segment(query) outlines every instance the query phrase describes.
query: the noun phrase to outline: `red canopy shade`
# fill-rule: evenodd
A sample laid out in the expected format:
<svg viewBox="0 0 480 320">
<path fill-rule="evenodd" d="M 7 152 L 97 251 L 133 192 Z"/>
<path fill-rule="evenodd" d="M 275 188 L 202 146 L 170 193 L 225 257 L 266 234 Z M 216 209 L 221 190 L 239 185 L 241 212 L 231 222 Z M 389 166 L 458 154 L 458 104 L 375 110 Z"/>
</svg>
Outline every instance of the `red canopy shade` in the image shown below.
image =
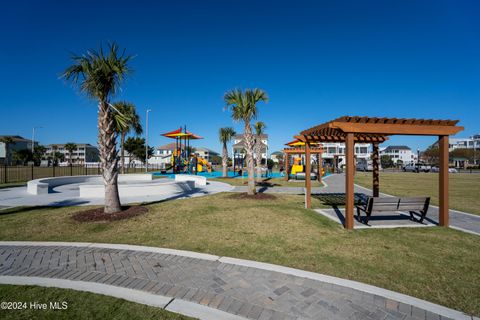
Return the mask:
<svg viewBox="0 0 480 320">
<path fill-rule="evenodd" d="M 172 131 L 162 134 L 160 135 L 170 138 L 174 138 L 178 136 L 178 134 L 181 134 L 182 132 L 182 128 L 179 128 L 179 129 Z"/>
<path fill-rule="evenodd" d="M 161 135 L 166 137 L 174 139 L 179 137 L 181 138 L 185 137 L 191 139 L 203 139 L 202 137 L 192 133 L 188 131 L 184 132 L 183 132 L 182 128 L 179 128 L 179 129 L 162 134 Z"/>
</svg>

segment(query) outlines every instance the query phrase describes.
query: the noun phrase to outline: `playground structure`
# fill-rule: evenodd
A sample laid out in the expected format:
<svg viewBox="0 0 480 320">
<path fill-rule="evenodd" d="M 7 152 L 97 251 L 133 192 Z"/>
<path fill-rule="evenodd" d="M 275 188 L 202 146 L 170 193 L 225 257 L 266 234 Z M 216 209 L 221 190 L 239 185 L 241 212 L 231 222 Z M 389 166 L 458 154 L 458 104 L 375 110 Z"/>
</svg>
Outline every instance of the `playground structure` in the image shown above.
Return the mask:
<svg viewBox="0 0 480 320">
<path fill-rule="evenodd" d="M 295 140 L 285 144 L 289 147 L 284 148 L 283 152 L 285 160 L 285 180 L 288 181 L 291 177 L 297 180 L 304 180 L 307 176 L 305 171 L 307 167 L 311 167 L 312 166 L 303 165 L 302 162 L 303 161 L 302 157 L 305 153 L 305 143 L 299 140 Z M 310 152 L 317 155 L 317 173 L 310 173 L 309 176 L 312 180 L 318 179 L 318 181 L 321 181 L 322 177 L 325 173 L 323 169 L 322 161 L 322 157 L 323 149 L 321 145 L 316 145 L 316 147 L 310 148 Z M 293 163 L 290 167 L 290 157 L 293 156 Z"/>
<path fill-rule="evenodd" d="M 212 165 L 205 159 L 198 156 L 192 152 L 192 148 L 190 145 L 190 140 L 204 139 L 202 137 L 188 131 L 187 132 L 186 126 L 180 128 L 179 129 L 162 134 L 162 136 L 172 139 L 175 139 L 175 148 L 171 156 L 171 166 L 166 170 L 172 169 L 174 173 L 185 173 L 196 174 L 205 171 L 212 172 Z"/>
</svg>

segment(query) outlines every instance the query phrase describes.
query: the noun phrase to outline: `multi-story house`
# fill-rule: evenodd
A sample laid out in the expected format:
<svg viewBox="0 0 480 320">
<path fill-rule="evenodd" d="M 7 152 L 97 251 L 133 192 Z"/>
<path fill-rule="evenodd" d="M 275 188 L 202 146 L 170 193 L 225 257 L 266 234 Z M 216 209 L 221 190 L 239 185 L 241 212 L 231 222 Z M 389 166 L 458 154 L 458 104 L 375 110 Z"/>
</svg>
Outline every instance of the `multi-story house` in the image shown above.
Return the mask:
<svg viewBox="0 0 480 320">
<path fill-rule="evenodd" d="M 193 147 L 194 151 L 195 155 L 196 155 L 207 160 L 208 162 L 212 162 L 214 159 L 214 157 L 217 157 L 221 155 L 217 152 L 207 148 L 201 147 Z"/>
<path fill-rule="evenodd" d="M 244 166 L 244 161 L 246 153 L 245 150 L 244 134 L 238 134 L 233 137 L 232 151 L 234 166 Z M 261 143 L 261 158 L 266 160 L 268 155 L 268 136 L 269 135 L 265 134 L 260 135 Z M 258 157 L 254 153 L 254 158 Z"/>
<path fill-rule="evenodd" d="M 176 147 L 176 143 L 171 143 L 155 148 L 154 153 L 148 160 L 148 163 L 151 164 L 159 166 L 164 169 L 169 167 L 171 164 L 171 158 L 174 151 Z M 186 148 L 185 147 L 182 143 L 182 149 Z"/>
<path fill-rule="evenodd" d="M 389 146 L 379 151 L 381 157 L 382 156 L 386 155 L 390 157 L 394 164 L 401 164 L 416 163 L 418 158 L 416 153 L 411 150 L 412 149 L 407 146 L 403 145 L 399 145 L 395 146 Z"/>
<path fill-rule="evenodd" d="M 450 138 L 449 141 L 449 151 L 452 151 L 456 149 L 480 149 L 480 134 L 476 134 L 468 138 Z"/>
<path fill-rule="evenodd" d="M 336 161 L 340 168 L 345 162 L 345 143 L 323 143 L 323 151 L 322 158 L 325 164 L 335 165 Z M 355 143 L 355 156 L 358 161 L 367 161 L 371 160 L 372 148 L 371 144 L 365 143 Z"/>
<path fill-rule="evenodd" d="M 64 155 L 65 161 L 74 164 L 84 164 L 99 161 L 99 151 L 97 147 L 89 144 L 83 143 L 76 144 L 77 148 L 73 151 L 70 158 L 70 153 L 65 147 L 66 144 L 53 144 L 47 145 L 46 156 L 48 158 L 53 158 L 54 152 L 58 152 Z"/>
<path fill-rule="evenodd" d="M 0 160 L 0 164 L 10 164 L 12 160 L 12 156 L 14 151 L 25 150 L 23 149 L 31 150 L 32 146 L 32 139 L 26 139 L 20 136 L 16 135 L 0 135 L 0 140 L 4 138 L 10 138 L 14 141 L 10 145 L 9 143 L 8 148 L 5 143 L 0 141 Z M 35 146 L 39 145 L 35 141 Z"/>
</svg>

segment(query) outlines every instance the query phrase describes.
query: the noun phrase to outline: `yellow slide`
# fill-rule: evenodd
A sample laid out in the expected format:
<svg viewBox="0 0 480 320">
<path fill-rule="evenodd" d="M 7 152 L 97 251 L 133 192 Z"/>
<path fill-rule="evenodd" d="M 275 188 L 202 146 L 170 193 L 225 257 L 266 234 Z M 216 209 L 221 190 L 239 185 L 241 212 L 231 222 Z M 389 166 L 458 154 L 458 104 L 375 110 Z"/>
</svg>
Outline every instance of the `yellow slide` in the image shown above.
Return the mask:
<svg viewBox="0 0 480 320">
<path fill-rule="evenodd" d="M 200 157 L 197 157 L 197 172 L 202 172 L 203 170 L 203 166 L 207 167 L 207 171 L 210 172 L 212 172 L 212 167 L 210 163 L 205 159 Z"/>
<path fill-rule="evenodd" d="M 297 173 L 299 173 L 303 172 L 303 165 L 301 165 L 301 161 L 302 159 L 298 157 L 296 157 L 295 156 L 293 166 L 292 164 L 291 174 L 294 175 Z"/>
<path fill-rule="evenodd" d="M 291 174 L 294 175 L 297 173 L 299 173 L 303 172 L 303 165 L 298 165 L 294 164 L 293 166 L 292 164 Z"/>
</svg>

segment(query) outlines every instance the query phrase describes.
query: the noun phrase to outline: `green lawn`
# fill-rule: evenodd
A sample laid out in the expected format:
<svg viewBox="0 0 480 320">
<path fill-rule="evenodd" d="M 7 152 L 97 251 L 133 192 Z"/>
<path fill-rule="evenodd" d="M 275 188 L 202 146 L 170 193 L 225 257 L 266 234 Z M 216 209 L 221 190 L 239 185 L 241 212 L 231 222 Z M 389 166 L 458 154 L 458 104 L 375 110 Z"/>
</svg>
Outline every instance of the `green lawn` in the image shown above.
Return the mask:
<svg viewBox="0 0 480 320">
<path fill-rule="evenodd" d="M 359 281 L 401 292 L 473 314 L 480 315 L 480 244 L 479 237 L 446 228 L 410 228 L 345 231 L 342 227 L 310 210 L 304 209 L 303 196 L 283 195 L 277 199 L 260 201 L 232 199 L 230 193 L 166 202 L 148 205 L 150 212 L 132 219 L 107 223 L 102 222 L 80 223 L 73 220 L 70 216 L 81 208 L 8 209 L 0 214 L 0 240 L 40 240 L 121 243 L 173 248 L 255 260 L 284 265 Z M 313 199 L 315 208 L 322 206 L 318 199 Z"/>
<path fill-rule="evenodd" d="M 11 183 L 0 183 L 0 189 L 16 187 L 26 186 L 28 184 L 25 182 L 13 182 Z"/>
<path fill-rule="evenodd" d="M 407 172 L 405 173 L 380 173 L 380 192 L 400 196 L 410 196 L 421 195 L 430 196 L 433 204 L 438 205 L 438 173 L 415 173 Z M 480 215 L 480 174 L 463 174 L 450 174 L 449 179 L 450 183 L 449 192 L 450 208 Z M 372 182 L 371 173 L 356 172 L 355 182 L 365 187 L 372 188 Z"/>
<path fill-rule="evenodd" d="M 286 187 L 305 187 L 305 181 L 286 181 L 282 178 L 264 178 L 260 183 L 256 182 L 258 186 L 279 187 L 279 186 Z M 241 179 L 243 178 L 215 178 L 213 179 L 207 179 L 210 181 L 218 181 L 230 184 L 230 185 L 239 186 L 247 185 L 247 178 Z M 312 187 L 319 187 L 324 185 L 317 181 L 312 181 Z"/>
<path fill-rule="evenodd" d="M 39 287 L 37 286 L 24 286 L 0 285 L 0 300 L 3 302 L 26 302 L 27 308 L 23 310 L 0 310 L 0 318 L 4 320 L 11 319 L 116 319 L 120 320 L 141 319 L 174 320 L 186 320 L 191 318 L 169 312 L 160 308 L 152 307 L 102 295 L 65 289 Z M 35 310 L 29 308 L 30 302 L 45 303 L 49 305 L 50 302 L 66 302 L 67 309 L 63 310 Z"/>
</svg>

